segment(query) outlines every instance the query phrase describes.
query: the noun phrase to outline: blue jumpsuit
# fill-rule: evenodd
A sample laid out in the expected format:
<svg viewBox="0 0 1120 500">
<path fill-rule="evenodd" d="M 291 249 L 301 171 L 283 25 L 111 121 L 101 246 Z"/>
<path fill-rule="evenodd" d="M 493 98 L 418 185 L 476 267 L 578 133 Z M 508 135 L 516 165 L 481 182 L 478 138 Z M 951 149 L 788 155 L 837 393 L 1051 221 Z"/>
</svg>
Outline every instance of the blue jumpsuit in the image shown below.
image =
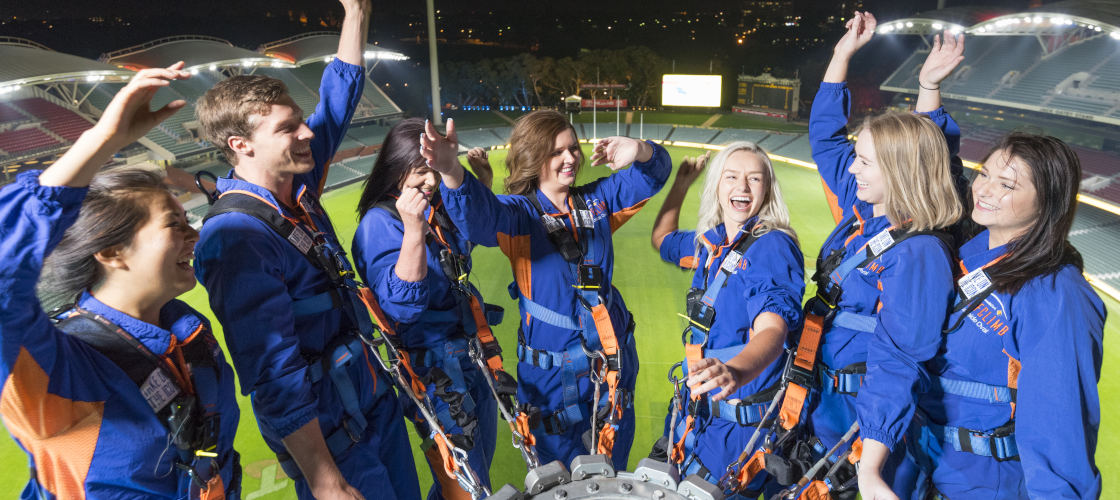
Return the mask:
<svg viewBox="0 0 1120 500">
<path fill-rule="evenodd" d="M 748 249 L 737 265 L 737 271 L 729 277 L 715 301 L 716 315 L 709 331 L 704 357 L 715 357 L 725 362 L 739 353 L 750 341 L 754 320 L 761 313 L 768 312 L 779 315 L 791 330 L 797 329 L 801 320 L 801 298 L 804 292 L 804 262 L 797 242 L 788 234 L 773 229 L 758 238 Z M 685 472 L 690 473 L 705 469 L 711 473 L 710 481 L 717 481 L 730 463 L 734 462 L 746 446 L 770 401 L 754 404 L 744 413 L 746 426 L 737 423 L 728 401 L 742 400 L 776 386 L 780 381 L 786 356 L 785 352 L 755 378 L 717 404 L 722 405 L 719 418 L 709 418 L 686 443 L 686 457 L 695 454 L 695 460 Z M 695 271 L 691 287 L 706 288 L 714 281 L 729 251 L 744 233 L 740 233 L 729 241 L 723 224 L 706 231 L 697 243 L 695 231 L 674 231 L 665 237 L 660 248 L 662 260 Z M 759 490 L 765 478 L 764 473 L 750 484 L 749 490 Z M 684 431 L 684 414 L 676 424 L 675 441 Z M 757 218 L 751 218 L 744 226 L 746 232 L 755 225 Z M 721 392 L 717 387 L 709 395 Z"/>
<path fill-rule="evenodd" d="M 580 345 L 581 330 L 556 326 L 526 312 L 526 301 L 531 301 L 570 321 L 579 317 L 581 305 L 573 286 L 576 282 L 575 272 L 550 240 L 536 209 L 524 195 L 495 195 L 468 172 L 463 183 L 458 189 L 441 188 L 449 215 L 468 240 L 486 246 L 498 246 L 510 260 L 515 281 L 510 288 L 512 296 L 522 296 L 518 371 L 518 400 L 539 407 L 544 415 L 560 421 L 559 433 L 551 434 L 538 427 L 534 432 L 542 463 L 558 459 L 567 464 L 576 456 L 588 453 L 580 439 L 590 427 L 593 386 L 587 378 L 587 359 Z M 604 298 L 619 345 L 622 367 L 619 387 L 627 392 L 633 390 L 638 370 L 638 362 L 634 337 L 630 327 L 632 318 L 619 292 L 611 284 L 614 256 L 611 234 L 637 212 L 664 184 L 671 170 L 671 160 L 665 149 L 653 143 L 653 158 L 580 187 L 595 222 L 592 241 L 586 242 L 603 274 L 603 284 L 598 293 Z M 634 430 L 633 410 L 628 408 L 619 426 L 612 456 L 615 468 L 625 470 Z M 560 217 L 560 212 L 539 190 L 534 192 L 544 211 Z M 564 214 L 565 227 L 571 231 L 572 221 Z"/>
<path fill-rule="evenodd" d="M 496 445 L 497 404 L 490 392 L 485 378 L 490 375 L 479 370 L 469 357 L 463 321 L 474 321 L 473 317 L 464 317 L 454 294 L 450 282 L 458 277 L 448 277 L 439 261 L 440 252 L 444 247 L 433 234 L 426 242 L 427 276 L 420 282 L 406 282 L 397 276 L 395 268 L 404 234 L 403 223 L 383 207 L 373 207 L 362 217 L 353 240 L 352 252 L 358 274 L 371 288 L 395 331 L 401 338 L 404 349 L 409 352 L 417 375 L 423 377 L 434 367 L 438 367 L 452 378 L 455 391 L 466 394 L 462 409 L 475 417 L 477 426 L 473 434 L 473 448 L 468 451 L 470 466 L 489 487 L 489 471 Z M 453 434 L 463 434 L 462 428 L 447 414 L 448 404 L 436 396 L 433 384 L 429 384 L 428 395 L 432 397 L 446 432 Z M 474 245 L 462 238 L 454 228 L 441 228 L 443 237 L 456 254 L 469 256 Z M 400 399 L 407 414 L 417 423 L 418 431 L 423 436 L 430 435 L 426 424 L 422 423 L 413 403 L 403 394 Z M 435 481 L 429 493 L 429 499 L 442 498 L 442 483 Z M 440 472 L 433 470 L 433 477 L 445 476 L 439 463 Z"/>
<path fill-rule="evenodd" d="M 826 325 L 819 350 L 823 382 L 819 402 L 811 411 L 809 420 L 812 430 L 826 449 L 835 444 L 854 421 L 859 420 L 861 437 L 875 439 L 895 451 L 883 474 L 889 485 L 894 475 L 891 468 L 905 457 L 901 448 L 896 448 L 910 423 L 915 407 L 914 393 L 920 376 L 920 363 L 934 357 L 941 342 L 944 317 L 954 293 L 953 276 L 949 250 L 939 238 L 931 235 L 919 235 L 904 240 L 846 276 L 842 282 L 843 293 L 838 305 L 840 312 L 873 320 L 863 330 L 834 323 Z M 872 205 L 858 199 L 856 181 L 847 169 L 855 159 L 854 148 L 846 137 L 850 97 L 846 84 L 822 83 L 812 106 L 809 131 L 814 160 L 828 189 L 836 198 L 836 205 L 843 209 L 841 220 L 855 222 L 854 233 L 849 224 L 840 223 L 826 240 L 820 254 L 825 257 L 839 248 L 847 258 L 860 251 L 876 236 L 891 226 L 886 216 L 874 217 Z M 866 361 L 867 371 L 860 388 L 858 381 L 851 389 L 859 396 L 837 393 L 834 371 Z M 949 135 L 960 132 L 942 107 L 927 115 Z"/>
<path fill-rule="evenodd" d="M 260 220 L 244 213 L 225 213 L 209 219 L 203 226 L 196 249 L 196 274 L 209 293 L 211 307 L 224 328 L 228 350 L 238 374 L 243 394 L 250 394 L 255 415 L 266 444 L 277 454 L 287 453 L 281 440 L 316 417 L 326 439 L 348 430 L 350 421 L 331 376 L 313 377 L 313 366 L 331 343 L 354 328 L 339 307 L 311 314 L 296 314 L 292 304 L 330 289 L 328 278 L 293 245 Z M 363 433 L 331 452 L 344 478 L 368 498 L 419 498 L 419 488 L 399 405 L 387 377 L 365 351 L 365 359 L 350 365 L 349 374 L 358 396 L 358 408 L 368 422 Z M 241 191 L 273 204 L 280 213 L 337 244 L 337 237 L 325 212 L 308 208 L 310 199 L 320 194 L 329 162 L 343 137 L 362 92 L 363 68 L 335 60 L 326 67 L 320 89 L 321 102 L 306 122 L 315 135 L 310 145 L 316 165 L 310 172 L 294 176 L 292 198 L 300 206 L 284 208 L 266 189 L 231 175 L 218 179 L 217 188 L 220 192 Z M 299 498 L 311 498 L 310 490 L 293 461 L 280 461 L 282 466 L 294 479 Z"/>
<path fill-rule="evenodd" d="M 75 221 L 88 189 L 39 186 L 38 171 L 21 173 L 14 182 L 0 190 L 0 366 L 3 388 L 0 394 L 0 413 L 8 430 L 27 454 L 39 480 L 31 479 L 24 491 L 24 498 L 41 498 L 168 499 L 199 498 L 187 475 L 174 467 L 178 454 L 174 445 L 168 446 L 168 430 L 143 397 L 137 385 L 119 367 L 89 345 L 56 329 L 42 310 L 34 289 L 46 256 L 59 243 L 65 230 Z M 219 417 L 217 459 L 227 498 L 240 497 L 240 469 L 233 443 L 239 417 L 232 372 L 211 333 L 207 319 L 179 300 L 169 301 L 160 311 L 160 326 L 151 325 L 117 311 L 84 292 L 77 305 L 107 319 L 155 353 L 172 353 L 172 336 L 180 343 L 197 334 L 195 341 L 206 342 L 217 364 L 215 369 L 197 367 L 192 374 L 199 402 Z"/>
<path fill-rule="evenodd" d="M 1068 265 L 1053 273 L 1031 279 L 1015 294 L 993 292 L 963 319 L 960 311 L 949 316 L 949 325 L 961 324 L 947 335 L 942 350 L 925 365 L 936 384 L 927 384 L 919 398 L 919 422 L 926 424 L 912 426 L 908 443 L 914 457 L 928 471 L 931 467 L 933 486 L 948 499 L 981 498 L 1008 499 L 1025 498 L 1067 499 L 1096 498 L 1101 494 L 1101 475 L 1094 462 L 1100 418 L 1100 405 L 1097 388 L 1102 360 L 1103 327 L 1107 313 L 1103 303 L 1075 266 Z M 989 433 L 1013 419 L 1019 461 L 999 461 L 991 457 L 960 451 L 960 443 L 945 434 L 945 426 Z M 987 230 L 960 247 L 961 267 L 969 273 L 1006 254 L 1007 245 L 990 249 Z M 959 380 L 984 387 L 983 397 L 968 397 L 942 388 Z M 1006 394 L 1007 389 L 1018 389 L 1014 395 Z"/>
</svg>

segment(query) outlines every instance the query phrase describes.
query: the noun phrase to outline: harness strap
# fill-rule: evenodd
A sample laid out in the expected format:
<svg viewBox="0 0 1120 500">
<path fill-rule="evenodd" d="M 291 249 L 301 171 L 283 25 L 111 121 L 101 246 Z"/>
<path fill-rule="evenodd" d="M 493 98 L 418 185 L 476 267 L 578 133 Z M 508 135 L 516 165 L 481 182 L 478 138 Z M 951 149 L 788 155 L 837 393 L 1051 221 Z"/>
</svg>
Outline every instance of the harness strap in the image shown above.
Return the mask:
<svg viewBox="0 0 1120 500">
<path fill-rule="evenodd" d="M 856 395 L 862 385 L 867 370 L 865 362 L 860 362 L 845 367 L 839 370 L 834 370 L 822 364 L 820 372 L 820 376 L 822 384 L 822 389 L 841 394 L 852 395 Z"/>
<path fill-rule="evenodd" d="M 387 318 L 369 288 L 359 285 L 345 253 L 328 234 L 303 229 L 301 220 L 284 217 L 278 207 L 248 192 L 228 191 L 221 194 L 211 207 L 203 222 L 222 213 L 236 212 L 251 216 L 263 222 L 292 245 L 326 276 L 339 299 L 343 313 L 355 327 L 357 335 L 374 350 L 385 370 L 396 370 L 397 381 L 403 391 L 410 391 L 417 401 L 428 401 L 426 387 L 412 368 L 407 352 L 397 351 L 391 340 L 395 335 Z M 444 439 L 442 433 L 433 429 L 433 438 L 438 446 L 444 466 L 449 475 L 470 480 L 474 477 L 473 471 L 460 471 L 460 461 Z M 348 394 L 341 384 L 335 383 L 340 399 L 351 399 L 353 404 L 344 404 L 347 412 L 355 424 L 365 421 L 360 411 L 351 413 L 357 406 L 356 393 Z M 298 311 L 307 314 L 325 307 L 326 301 L 320 294 L 296 303 Z M 312 211 L 325 215 L 314 196 L 301 192 L 300 206 L 309 216 Z M 385 344 L 398 356 L 386 363 L 374 346 Z M 358 429 L 345 429 L 348 439 L 365 431 L 363 426 Z M 337 430 L 327 435 L 328 440 L 338 434 Z M 403 368 L 405 374 L 398 373 Z"/>
<path fill-rule="evenodd" d="M 605 302 L 598 292 L 605 284 L 605 274 L 597 262 L 596 247 L 592 243 L 595 222 L 586 202 L 578 189 L 574 188 L 569 192 L 569 218 L 573 224 L 573 229 L 583 235 L 578 240 L 576 235 L 568 230 L 563 222 L 545 212 L 538 197 L 540 193 L 531 193 L 527 198 L 537 211 L 541 222 L 547 231 L 550 240 L 564 258 L 572 266 L 576 276 L 575 290 L 582 306 L 579 310 L 579 325 L 575 328 L 566 328 L 580 331 L 589 351 L 601 351 L 601 367 L 592 366 L 593 382 L 606 382 L 608 391 L 607 414 L 602 429 L 591 429 L 592 433 L 599 432 L 594 452 L 611 457 L 615 434 L 624 409 L 619 403 L 621 396 L 618 387 L 620 381 L 621 361 L 619 354 L 619 343 Z M 564 324 L 564 319 L 552 316 L 551 320 Z"/>
<path fill-rule="evenodd" d="M 874 333 L 878 320 L 876 315 L 864 315 L 841 310 L 834 315 L 830 325 L 834 326 L 866 333 Z"/>
<path fill-rule="evenodd" d="M 704 358 L 704 351 L 708 342 L 709 330 L 715 319 L 716 312 L 715 305 L 720 293 L 727 283 L 728 279 L 738 271 L 739 263 L 748 249 L 758 238 L 753 232 L 753 227 L 741 229 L 715 275 L 702 291 L 694 289 L 688 293 L 686 301 L 689 323 L 682 335 L 682 342 L 685 348 L 685 367 Z M 683 464 L 686 458 L 686 445 L 690 434 L 697 428 L 696 409 L 701 400 L 707 396 L 691 390 L 689 408 L 685 420 L 685 427 L 679 439 L 670 449 L 669 458 L 677 464 Z M 745 422 L 761 420 L 767 404 L 762 403 L 762 408 L 757 409 L 758 420 L 751 420 L 751 412 L 754 408 L 736 406 L 723 401 L 715 403 L 708 400 L 711 415 L 718 416 L 725 415 L 725 419 L 735 422 Z M 709 265 L 704 268 L 704 281 L 707 282 L 708 268 L 713 258 L 709 248 Z"/>
<path fill-rule="evenodd" d="M 52 319 L 58 329 L 90 346 L 123 370 L 135 385 L 169 435 L 168 442 L 176 446 L 178 458 L 173 467 L 186 473 L 202 499 L 225 499 L 225 488 L 214 452 L 217 446 L 220 415 L 208 413 L 195 392 L 190 368 L 210 367 L 215 369 L 215 375 L 220 381 L 221 373 L 211 351 L 205 344 L 204 335 L 194 334 L 185 344 L 177 344 L 177 337 L 170 338 L 171 349 L 177 353 L 177 362 L 154 353 L 132 335 L 103 316 L 74 305 L 67 316 Z M 237 454 L 232 459 L 237 470 Z M 36 471 L 32 468 L 32 478 L 36 477 Z"/>
<path fill-rule="evenodd" d="M 993 385 L 979 382 L 939 377 L 932 377 L 931 392 L 982 400 L 992 403 L 1015 403 L 1018 390 L 1002 385 Z"/>
<path fill-rule="evenodd" d="M 984 432 L 966 429 L 962 427 L 944 426 L 933 424 L 928 424 L 935 436 L 941 437 L 944 441 L 952 444 L 955 450 L 976 455 L 991 457 L 999 461 L 1018 460 L 1019 454 L 1014 433 L 1014 423 L 1012 422 L 992 432 Z"/>
</svg>

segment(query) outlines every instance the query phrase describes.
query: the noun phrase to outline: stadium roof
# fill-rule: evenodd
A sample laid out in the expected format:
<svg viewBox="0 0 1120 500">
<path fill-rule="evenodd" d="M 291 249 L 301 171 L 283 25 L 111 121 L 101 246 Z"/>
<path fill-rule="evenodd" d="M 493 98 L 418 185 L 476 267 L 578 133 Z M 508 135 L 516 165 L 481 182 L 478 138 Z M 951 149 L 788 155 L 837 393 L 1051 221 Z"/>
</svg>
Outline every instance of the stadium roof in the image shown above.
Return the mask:
<svg viewBox="0 0 1120 500">
<path fill-rule="evenodd" d="M 335 32 L 311 32 L 260 45 L 258 52 L 272 58 L 282 59 L 299 66 L 315 62 L 329 61 L 336 53 L 339 40 L 339 34 Z M 372 44 L 367 44 L 364 56 L 366 60 L 404 60 L 408 57 L 398 52 L 386 50 Z"/>
<path fill-rule="evenodd" d="M 127 48 L 103 54 L 100 60 L 117 66 L 136 70 L 153 67 L 166 67 L 178 61 L 186 61 L 186 70 L 205 69 L 215 70 L 219 67 L 236 66 L 249 67 L 256 66 L 293 67 L 288 61 L 267 57 L 259 53 L 233 46 L 230 42 L 219 38 L 189 35 L 164 38 Z"/>
<path fill-rule="evenodd" d="M 965 32 L 972 35 L 1026 35 L 1030 36 L 1064 34 L 1073 29 L 1077 29 L 1100 33 L 1109 33 L 1113 38 L 1120 39 L 1120 13 L 1115 0 L 1068 0 L 1039 6 L 1026 12 L 1002 11 L 977 7 L 957 7 L 920 13 L 914 16 L 882 23 L 877 30 L 881 34 L 928 35 L 947 29 L 957 32 Z"/>
<path fill-rule="evenodd" d="M 11 37 L 0 37 L 0 76 L 0 95 L 24 86 L 48 83 L 69 82 L 125 81 L 132 76 L 133 72 L 81 57 L 57 52 L 29 40 Z"/>
<path fill-rule="evenodd" d="M 939 32 L 947 29 L 956 32 L 964 31 L 968 28 L 989 19 L 1009 14 L 1011 10 L 980 7 L 953 7 L 945 9 L 926 11 L 910 17 L 882 23 L 877 31 L 881 34 L 885 33 L 911 35 L 924 35 Z"/>
</svg>

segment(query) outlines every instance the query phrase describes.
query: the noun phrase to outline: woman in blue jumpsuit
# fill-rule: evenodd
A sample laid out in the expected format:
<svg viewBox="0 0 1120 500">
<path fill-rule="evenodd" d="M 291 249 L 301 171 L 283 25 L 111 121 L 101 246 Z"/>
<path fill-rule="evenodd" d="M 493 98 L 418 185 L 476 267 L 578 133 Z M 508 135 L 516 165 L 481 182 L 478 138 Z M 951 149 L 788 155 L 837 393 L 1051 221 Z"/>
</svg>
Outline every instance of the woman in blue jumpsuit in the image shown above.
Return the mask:
<svg viewBox="0 0 1120 500">
<path fill-rule="evenodd" d="M 792 230 L 774 171 L 765 151 L 751 142 L 733 142 L 715 158 L 704 185 L 697 230 L 678 231 L 679 212 L 686 193 L 703 168 L 707 157 L 683 161 L 655 224 L 651 242 L 665 261 L 694 272 L 690 293 L 689 313 L 700 294 L 713 297 L 714 318 L 707 333 L 690 328 L 694 341 L 703 344 L 702 358 L 684 360 L 689 390 L 684 393 L 707 394 L 698 415 L 688 415 L 688 404 L 679 421 L 668 423 L 675 427 L 674 440 L 683 439 L 683 475 L 697 473 L 714 483 L 745 448 L 778 388 L 783 365 L 787 331 L 799 325 L 804 284 L 803 258 Z M 764 476 L 759 476 L 746 488 L 756 496 L 763 488 Z M 698 420 L 692 436 L 687 436 L 686 415 Z M 737 258 L 733 274 L 721 269 L 728 258 Z M 750 242 L 743 254 L 730 255 L 745 238 Z"/>
<path fill-rule="evenodd" d="M 428 381 L 428 395 L 434 398 L 442 425 L 453 442 L 467 450 L 471 467 L 489 487 L 489 466 L 492 460 L 496 441 L 496 403 L 489 390 L 484 374 L 468 355 L 468 339 L 478 327 L 462 292 L 477 294 L 469 282 L 460 283 L 459 276 L 470 269 L 469 257 L 474 245 L 465 240 L 449 222 L 439 200 L 439 173 L 426 166 L 419 150 L 419 137 L 424 129 L 424 120 L 415 118 L 402 121 L 390 130 L 364 186 L 358 209 L 361 220 L 354 237 L 352 248 L 357 272 L 374 292 L 419 377 L 429 377 L 434 368 L 448 376 L 450 394 L 441 395 L 434 381 Z M 439 456 L 429 456 L 429 465 L 436 480 L 428 494 L 429 499 L 462 497 L 462 490 L 453 477 L 447 477 Z M 427 437 L 430 433 L 408 396 L 400 395 L 406 414 L 415 422 L 421 435 Z M 437 450 L 429 448 L 430 455 Z"/>
<path fill-rule="evenodd" d="M 178 100 L 157 111 L 148 111 L 153 93 L 170 80 L 189 77 L 180 63 L 169 68 L 141 70 L 115 97 L 95 127 L 85 132 L 62 158 L 44 171 L 25 171 L 0 191 L 0 332 L 0 376 L 4 380 L 0 406 L 5 426 L 29 457 L 32 475 L 23 493 L 23 498 L 138 498 L 195 499 L 240 498 L 240 465 L 232 444 L 239 419 L 232 372 L 210 330 L 208 319 L 174 298 L 196 286 L 190 261 L 198 233 L 187 223 L 186 214 L 156 173 L 124 168 L 94 175 L 118 149 L 131 143 L 185 104 Z M 179 405 L 194 404 L 198 410 L 179 433 L 161 421 Z M 43 310 L 34 290 L 42 271 L 39 285 L 47 300 L 64 305 L 57 328 Z M 113 360 L 139 359 L 151 369 L 144 380 L 130 377 L 136 367 Z M 92 335 L 105 335 L 123 342 L 124 347 L 85 342 Z"/>
<path fill-rule="evenodd" d="M 1098 498 L 1101 493 L 1101 475 L 1094 462 L 1101 413 L 1097 388 L 1101 368 L 1105 305 L 1082 275 L 1082 257 L 1067 239 L 1074 215 L 1081 171 L 1077 155 L 1056 138 L 1013 133 L 994 145 L 971 186 L 971 219 L 984 230 L 959 248 L 958 296 L 947 321 L 947 335 L 936 357 L 925 364 L 931 378 L 918 398 L 919 409 L 908 437 L 908 449 L 926 474 L 917 491 L 933 489 L 944 498 L 1069 498 Z"/>
<path fill-rule="evenodd" d="M 812 107 L 809 130 L 813 156 L 828 191 L 834 198 L 838 225 L 823 244 L 817 266 L 818 293 L 808 306 L 834 305 L 834 314 L 825 324 L 819 350 L 820 398 L 808 417 L 811 430 L 826 450 L 837 443 L 853 422 L 858 422 L 864 450 L 859 472 L 881 469 L 890 450 L 897 450 L 884 477 L 894 480 L 893 468 L 904 456 L 898 444 L 911 420 L 920 363 L 933 357 L 941 340 L 941 324 L 952 295 L 951 247 L 933 234 L 912 234 L 947 229 L 960 219 L 961 208 L 951 175 L 950 158 L 943 130 L 959 132 L 943 109 L 920 99 L 916 110 L 927 116 L 893 112 L 867 119 L 854 146 L 846 139 L 850 97 L 845 82 L 849 60 L 874 34 L 876 20 L 869 13 L 857 13 L 836 48 Z M 874 485 L 890 496 L 890 490 L 881 480 Z"/>
<path fill-rule="evenodd" d="M 611 456 L 616 469 L 625 469 L 634 429 L 632 392 L 638 369 L 632 318 L 619 292 L 611 284 L 615 257 L 611 234 L 637 212 L 662 186 L 672 169 L 668 153 L 656 144 L 620 137 L 605 138 L 596 144 L 592 164 L 607 163 L 614 170 L 634 163 L 632 167 L 575 188 L 574 184 L 583 156 L 573 128 L 563 115 L 554 111 L 538 111 L 523 116 L 513 129 L 507 163 L 511 173 L 505 182 L 508 195 L 497 196 L 464 170 L 455 157 L 455 137 L 450 123 L 446 140 L 430 129 L 422 140 L 422 152 L 443 178 L 441 193 L 449 215 L 468 241 L 487 246 L 498 246 L 510 260 L 514 279 L 510 294 L 520 298 L 518 400 L 535 406 L 541 411 L 534 433 L 542 463 L 558 459 L 566 463 L 589 450 L 583 441 L 591 426 L 593 408 L 611 408 L 613 415 L 596 416 L 598 423 L 607 420 L 606 433 L 615 432 Z M 613 339 L 617 345 L 617 355 L 607 361 L 619 371 L 615 392 L 607 384 L 600 384 L 600 401 L 594 401 L 595 387 L 588 378 L 588 351 L 606 350 Z M 614 392 L 615 406 L 609 406 L 609 393 Z"/>
</svg>

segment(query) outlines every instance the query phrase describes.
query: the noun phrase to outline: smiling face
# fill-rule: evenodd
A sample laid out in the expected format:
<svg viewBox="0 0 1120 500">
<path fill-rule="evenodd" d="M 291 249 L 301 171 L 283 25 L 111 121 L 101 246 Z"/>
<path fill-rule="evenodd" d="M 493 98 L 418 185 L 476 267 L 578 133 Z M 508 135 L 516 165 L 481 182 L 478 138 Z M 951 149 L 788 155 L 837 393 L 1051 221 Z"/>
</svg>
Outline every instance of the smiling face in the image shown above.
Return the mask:
<svg viewBox="0 0 1120 500">
<path fill-rule="evenodd" d="M 546 192 L 561 189 L 570 188 L 574 183 L 578 168 L 582 160 L 582 152 L 574 134 L 569 128 L 557 134 L 551 154 L 545 164 L 541 166 L 539 181 L 540 188 Z"/>
<path fill-rule="evenodd" d="M 855 146 L 856 158 L 848 170 L 854 177 L 857 185 L 857 198 L 876 207 L 876 215 L 880 215 L 879 211 L 881 206 L 886 202 L 886 185 L 881 168 L 878 162 L 874 141 L 871 132 L 865 127 L 858 135 Z"/>
<path fill-rule="evenodd" d="M 717 195 L 724 223 L 729 237 L 739 230 L 750 218 L 758 214 L 768 197 L 769 182 L 766 165 L 756 153 L 746 150 L 733 152 L 725 161 L 717 189 Z"/>
<path fill-rule="evenodd" d="M 314 166 L 314 161 L 309 144 L 315 135 L 303 120 L 303 113 L 290 97 L 286 96 L 278 102 L 270 105 L 268 115 L 253 115 L 250 120 L 250 124 L 255 124 L 252 135 L 245 140 L 249 150 L 244 154 L 273 174 L 297 174 L 309 172 Z"/>
<path fill-rule="evenodd" d="M 148 219 L 135 233 L 130 243 L 121 250 L 120 257 L 124 266 L 111 272 L 127 273 L 125 282 L 143 290 L 133 290 L 141 295 L 155 299 L 161 304 L 195 287 L 196 281 L 191 263 L 195 244 L 200 234 L 189 225 L 185 212 L 179 202 L 166 193 L 150 196 Z M 113 280 L 119 284 L 123 281 Z"/>
<path fill-rule="evenodd" d="M 433 194 L 438 191 L 441 178 L 440 174 L 425 164 L 421 163 L 420 166 L 409 169 L 408 173 L 398 186 L 398 190 L 402 190 L 405 188 L 414 188 L 419 190 L 426 198 L 430 200 Z"/>
<path fill-rule="evenodd" d="M 998 150 L 988 157 L 972 184 L 972 195 L 974 202 L 972 209 L 972 220 L 990 230 L 990 246 L 996 246 L 1005 244 L 1028 230 L 1039 214 L 1036 189 L 1031 178 L 1029 167 L 1020 159 L 1011 155 L 1005 150 Z"/>
</svg>

